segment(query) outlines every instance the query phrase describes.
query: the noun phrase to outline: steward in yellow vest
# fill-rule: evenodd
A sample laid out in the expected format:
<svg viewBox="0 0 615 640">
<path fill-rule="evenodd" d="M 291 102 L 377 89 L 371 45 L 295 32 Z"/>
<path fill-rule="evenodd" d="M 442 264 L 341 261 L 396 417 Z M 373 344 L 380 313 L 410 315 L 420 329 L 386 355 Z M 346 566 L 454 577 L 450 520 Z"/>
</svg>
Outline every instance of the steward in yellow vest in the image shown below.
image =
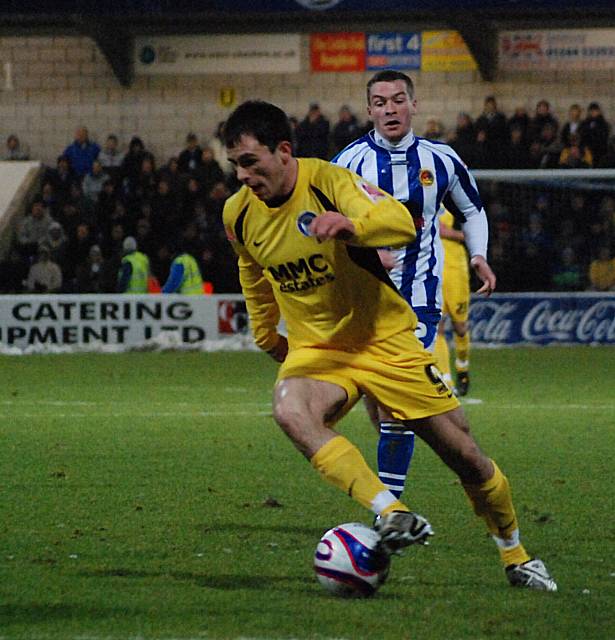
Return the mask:
<svg viewBox="0 0 615 640">
<path fill-rule="evenodd" d="M 162 289 L 162 293 L 179 293 L 185 295 L 198 295 L 203 294 L 203 281 L 197 261 L 191 254 L 184 252 L 180 252 L 174 259 L 171 265 L 169 276 Z"/>
<path fill-rule="evenodd" d="M 137 294 L 141 294 L 148 293 L 148 278 L 150 274 L 150 266 L 148 257 L 143 253 L 138 251 L 136 241 L 133 237 L 129 236 L 124 239 L 123 246 L 123 254 L 122 263 L 118 279 L 118 292 L 122 293 Z"/>
</svg>

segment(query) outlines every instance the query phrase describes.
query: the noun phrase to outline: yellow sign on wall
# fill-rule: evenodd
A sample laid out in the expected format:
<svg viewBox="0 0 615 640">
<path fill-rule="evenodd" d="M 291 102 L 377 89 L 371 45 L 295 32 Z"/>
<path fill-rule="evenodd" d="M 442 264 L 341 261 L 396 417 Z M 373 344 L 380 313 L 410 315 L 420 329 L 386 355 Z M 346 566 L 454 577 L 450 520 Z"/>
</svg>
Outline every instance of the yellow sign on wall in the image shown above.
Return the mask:
<svg viewBox="0 0 615 640">
<path fill-rule="evenodd" d="M 472 71 L 477 69 L 477 65 L 464 40 L 457 31 L 449 30 L 445 31 L 422 31 L 422 52 L 421 71 Z"/>
<path fill-rule="evenodd" d="M 221 88 L 219 93 L 218 100 L 220 106 L 226 108 L 230 108 L 234 106 L 236 101 L 236 97 L 235 88 L 226 86 Z"/>
</svg>

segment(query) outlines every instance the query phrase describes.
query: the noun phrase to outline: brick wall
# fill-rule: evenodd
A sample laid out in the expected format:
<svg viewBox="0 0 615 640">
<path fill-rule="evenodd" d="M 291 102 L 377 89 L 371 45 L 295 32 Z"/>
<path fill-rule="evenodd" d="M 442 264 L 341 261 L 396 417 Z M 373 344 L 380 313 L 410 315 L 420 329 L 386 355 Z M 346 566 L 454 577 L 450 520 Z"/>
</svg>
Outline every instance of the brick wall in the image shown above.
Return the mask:
<svg viewBox="0 0 615 640">
<path fill-rule="evenodd" d="M 210 138 L 218 122 L 226 117 L 228 110 L 218 104 L 220 88 L 232 86 L 239 102 L 252 97 L 276 102 L 290 114 L 303 118 L 310 101 L 318 101 L 326 115 L 334 122 L 341 104 L 349 104 L 363 120 L 365 112 L 364 87 L 370 73 L 287 74 L 278 75 L 139 76 L 129 89 L 120 85 L 103 55 L 89 37 L 61 37 L 0 37 L 0 134 L 2 146 L 8 134 L 15 133 L 29 147 L 32 157 L 51 163 L 72 139 L 76 125 L 87 125 L 93 139 L 102 142 L 108 133 L 116 133 L 125 146 L 132 135 L 140 135 L 161 163 L 181 150 L 187 131 L 195 131 L 203 141 Z M 600 102 L 608 120 L 615 125 L 615 70 L 588 73 L 510 74 L 490 83 L 481 81 L 477 73 L 415 73 L 420 114 L 415 118 L 415 131 L 420 134 L 428 116 L 437 116 L 449 127 L 453 127 L 457 113 L 463 110 L 475 117 L 480 113 L 485 95 L 495 94 L 502 110 L 510 116 L 515 107 L 522 105 L 532 111 L 538 98 L 548 98 L 560 120 L 564 120 L 570 103 L 578 102 L 584 107 L 593 99 Z M 12 89 L 6 90 L 4 66 L 8 61 L 12 69 Z M 303 67 L 308 68 L 308 35 L 303 35 Z"/>
</svg>

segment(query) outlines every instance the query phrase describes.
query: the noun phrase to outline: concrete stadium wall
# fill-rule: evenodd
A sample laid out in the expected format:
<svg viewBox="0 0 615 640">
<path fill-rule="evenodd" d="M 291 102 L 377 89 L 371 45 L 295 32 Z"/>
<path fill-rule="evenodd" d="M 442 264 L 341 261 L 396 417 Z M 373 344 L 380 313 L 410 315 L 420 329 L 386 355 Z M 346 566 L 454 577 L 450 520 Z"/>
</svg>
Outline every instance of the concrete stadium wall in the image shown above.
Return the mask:
<svg viewBox="0 0 615 640">
<path fill-rule="evenodd" d="M 4 259 L 10 248 L 16 222 L 24 213 L 29 202 L 40 188 L 42 169 L 40 162 L 0 162 L 0 260 Z"/>
<path fill-rule="evenodd" d="M 365 117 L 364 86 L 371 73 L 309 73 L 265 75 L 138 76 L 130 88 L 120 86 L 106 60 L 93 41 L 86 37 L 0 37 L 0 134 L 3 143 L 9 133 L 16 133 L 29 149 L 31 156 L 50 164 L 72 139 L 75 126 L 87 125 L 93 138 L 101 143 L 110 132 L 117 133 L 124 147 L 132 135 L 140 135 L 161 163 L 181 150 L 187 131 L 195 131 L 203 141 L 211 137 L 217 123 L 230 113 L 217 101 L 222 87 L 234 87 L 238 103 L 251 97 L 276 102 L 290 114 L 303 118 L 311 101 L 318 101 L 327 117 L 334 123 L 340 105 L 349 104 L 364 121 Z M 458 111 L 467 111 L 475 118 L 481 111 L 485 95 L 495 94 L 502 110 L 510 116 L 516 106 L 525 106 L 532 113 L 538 98 L 548 98 L 560 120 L 565 120 L 569 105 L 578 101 L 584 108 L 592 100 L 600 101 L 607 120 L 615 123 L 615 70 L 588 72 L 519 73 L 500 76 L 496 82 L 483 82 L 477 72 L 456 73 L 436 72 L 414 72 L 420 111 L 415 121 L 415 131 L 420 134 L 428 116 L 438 116 L 448 128 L 453 128 Z M 302 67 L 309 69 L 309 36 L 302 36 Z M 12 89 L 7 87 L 1 71 L 8 61 L 12 71 Z"/>
</svg>

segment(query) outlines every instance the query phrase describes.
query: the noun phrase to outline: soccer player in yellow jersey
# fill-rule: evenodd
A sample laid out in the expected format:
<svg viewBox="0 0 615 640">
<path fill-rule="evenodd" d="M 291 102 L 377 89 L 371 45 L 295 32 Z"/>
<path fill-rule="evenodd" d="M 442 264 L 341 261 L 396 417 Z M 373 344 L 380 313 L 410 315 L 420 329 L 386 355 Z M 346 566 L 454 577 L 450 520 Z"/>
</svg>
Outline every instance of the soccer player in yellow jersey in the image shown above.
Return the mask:
<svg viewBox="0 0 615 640">
<path fill-rule="evenodd" d="M 449 316 L 453 327 L 455 346 L 456 389 L 459 396 L 467 395 L 470 380 L 469 373 L 470 336 L 468 322 L 470 298 L 470 278 L 467 253 L 464 243 L 464 232 L 456 227 L 454 215 L 445 210 L 440 217 L 440 231 L 444 252 L 444 262 L 442 280 L 443 318 L 440 322 L 434 353 L 439 367 L 446 382 L 451 383 L 450 355 L 444 331 L 445 323 L 444 317 Z"/>
<path fill-rule="evenodd" d="M 285 112 L 270 103 L 250 101 L 239 106 L 227 120 L 224 134 L 229 158 L 244 186 L 225 203 L 224 222 L 228 237 L 238 255 L 240 278 L 256 344 L 281 363 L 274 391 L 273 411 L 276 422 L 322 477 L 380 516 L 376 524 L 383 550 L 390 553 L 413 543 L 424 543 L 433 530 L 425 518 L 409 510 L 381 482 L 352 443 L 332 429 L 335 422 L 365 393 L 383 406 L 398 420 L 404 421 L 458 475 L 476 514 L 483 518 L 498 547 L 511 585 L 554 591 L 557 587 L 541 560 L 530 558 L 522 544 L 507 478 L 476 444 L 461 408 L 441 378 L 432 355 L 423 348 L 413 332 L 417 316 L 392 285 L 378 257 L 377 247 L 406 245 L 416 234 L 410 213 L 402 204 L 350 171 L 317 159 L 298 159 L 292 156 L 291 131 Z M 281 316 L 286 321 L 288 339 L 279 334 L 277 328 Z"/>
</svg>

